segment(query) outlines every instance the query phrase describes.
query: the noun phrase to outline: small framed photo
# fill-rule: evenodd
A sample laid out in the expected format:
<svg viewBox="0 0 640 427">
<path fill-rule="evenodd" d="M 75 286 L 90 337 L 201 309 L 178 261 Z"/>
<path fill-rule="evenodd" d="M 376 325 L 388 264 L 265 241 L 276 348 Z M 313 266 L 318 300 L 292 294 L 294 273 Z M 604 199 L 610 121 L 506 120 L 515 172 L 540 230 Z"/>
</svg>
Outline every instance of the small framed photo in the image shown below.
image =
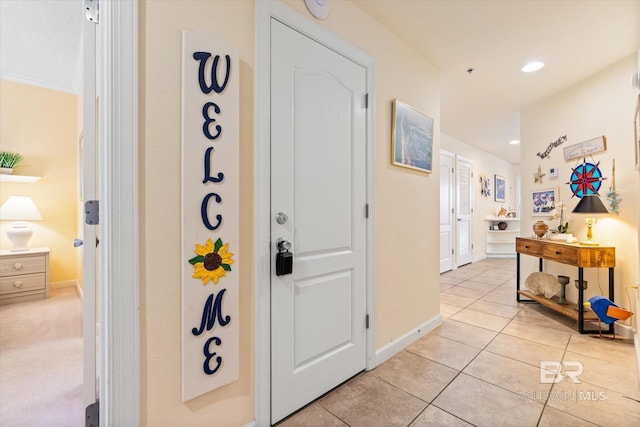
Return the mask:
<svg viewBox="0 0 640 427">
<path fill-rule="evenodd" d="M 434 125 L 434 120 L 396 99 L 393 103 L 392 130 L 392 164 L 404 167 L 427 173 L 432 173 L 432 160 Z"/>
<path fill-rule="evenodd" d="M 495 179 L 494 200 L 497 202 L 506 202 L 506 178 L 499 175 L 495 175 Z"/>
<path fill-rule="evenodd" d="M 531 212 L 531 216 L 549 216 L 550 212 L 555 209 L 555 205 L 557 198 L 557 191 L 556 187 L 551 189 L 547 189 L 537 190 L 532 191 L 531 200 L 532 205 Z"/>
<path fill-rule="evenodd" d="M 493 224 L 495 225 L 492 225 L 492 230 L 495 231 L 499 231 L 499 226 L 497 224 Z"/>
</svg>

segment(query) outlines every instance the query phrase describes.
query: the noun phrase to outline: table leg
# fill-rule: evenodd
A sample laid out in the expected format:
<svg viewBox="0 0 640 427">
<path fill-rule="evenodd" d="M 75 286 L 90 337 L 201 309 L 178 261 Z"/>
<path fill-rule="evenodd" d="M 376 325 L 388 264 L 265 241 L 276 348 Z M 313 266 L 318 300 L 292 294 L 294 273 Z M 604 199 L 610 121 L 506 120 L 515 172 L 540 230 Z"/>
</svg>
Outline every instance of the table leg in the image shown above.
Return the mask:
<svg viewBox="0 0 640 427">
<path fill-rule="evenodd" d="M 584 280 L 583 273 L 583 268 L 579 266 L 578 271 L 578 317 L 579 331 L 581 334 L 585 334 L 584 323 L 584 314 L 583 310 L 584 306 L 584 294 L 583 283 L 584 285 L 583 278 Z"/>
<path fill-rule="evenodd" d="M 614 270 L 613 268 L 609 268 L 609 294 L 608 296 L 611 301 L 615 301 L 614 296 Z M 609 333 L 614 334 L 614 328 L 615 322 L 614 322 L 609 325 Z"/>
<path fill-rule="evenodd" d="M 516 272 L 516 287 L 517 293 L 516 291 L 517 302 L 520 302 L 520 295 L 518 291 L 520 290 L 520 254 L 518 251 L 516 254 L 517 269 Z"/>
</svg>

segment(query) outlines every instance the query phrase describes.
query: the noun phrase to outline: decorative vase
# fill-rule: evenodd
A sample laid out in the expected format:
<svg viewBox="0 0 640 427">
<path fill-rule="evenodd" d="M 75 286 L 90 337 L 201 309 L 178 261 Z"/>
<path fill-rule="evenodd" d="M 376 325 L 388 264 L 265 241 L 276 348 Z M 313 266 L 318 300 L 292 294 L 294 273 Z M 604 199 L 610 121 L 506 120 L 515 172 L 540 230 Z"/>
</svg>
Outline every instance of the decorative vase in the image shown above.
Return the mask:
<svg viewBox="0 0 640 427">
<path fill-rule="evenodd" d="M 0 174 L 11 175 L 13 172 L 13 168 L 0 167 Z"/>
<path fill-rule="evenodd" d="M 580 310 L 584 311 L 584 305 L 583 307 L 579 307 L 579 301 L 578 301 L 575 306 L 574 309 L 576 311 L 580 311 Z M 585 290 L 586 290 L 588 286 L 588 282 L 585 280 L 583 280 L 583 284 L 582 289 Z M 579 280 L 575 280 L 575 285 L 576 289 L 579 289 Z"/>
<path fill-rule="evenodd" d="M 533 224 L 533 230 L 536 235 L 539 238 L 543 238 L 548 231 L 549 228 L 547 224 L 540 220 Z"/>
<path fill-rule="evenodd" d="M 567 304 L 565 289 L 567 284 L 570 282 L 570 278 L 567 276 L 560 275 L 556 278 L 558 278 L 558 282 L 560 283 L 561 287 L 559 295 L 557 301 L 558 304 Z"/>
<path fill-rule="evenodd" d="M 498 226 L 499 230 L 506 230 L 507 228 L 507 223 L 503 221 L 502 221 L 498 223 Z"/>
</svg>

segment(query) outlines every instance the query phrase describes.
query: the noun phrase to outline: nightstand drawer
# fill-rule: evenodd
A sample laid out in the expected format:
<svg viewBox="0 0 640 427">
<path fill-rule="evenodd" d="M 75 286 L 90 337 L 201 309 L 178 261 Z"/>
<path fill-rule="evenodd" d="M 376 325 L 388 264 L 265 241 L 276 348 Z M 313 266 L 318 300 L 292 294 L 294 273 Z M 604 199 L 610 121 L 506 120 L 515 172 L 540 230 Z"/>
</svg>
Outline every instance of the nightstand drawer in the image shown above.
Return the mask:
<svg viewBox="0 0 640 427">
<path fill-rule="evenodd" d="M 33 290 L 44 290 L 46 285 L 45 273 L 37 273 L 39 274 L 19 275 L 21 276 L 6 277 L 0 278 L 0 294 L 7 294 L 15 292 L 21 292 Z"/>
<path fill-rule="evenodd" d="M 45 272 L 46 268 L 46 261 L 45 257 L 41 255 L 29 256 L 9 257 L 0 259 L 0 277 L 21 275 Z"/>
</svg>

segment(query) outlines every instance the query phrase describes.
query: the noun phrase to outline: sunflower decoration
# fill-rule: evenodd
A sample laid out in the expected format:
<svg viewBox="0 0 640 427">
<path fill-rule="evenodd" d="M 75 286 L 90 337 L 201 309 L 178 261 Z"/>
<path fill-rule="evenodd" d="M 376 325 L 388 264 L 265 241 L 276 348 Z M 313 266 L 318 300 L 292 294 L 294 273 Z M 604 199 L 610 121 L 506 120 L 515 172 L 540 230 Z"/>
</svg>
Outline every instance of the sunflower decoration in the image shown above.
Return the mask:
<svg viewBox="0 0 640 427">
<path fill-rule="evenodd" d="M 194 273 L 192 277 L 201 279 L 203 285 L 206 285 L 210 280 L 217 284 L 221 277 L 225 277 L 227 271 L 232 271 L 230 264 L 234 263 L 232 257 L 234 254 L 228 251 L 229 243 L 223 244 L 222 240 L 218 238 L 215 243 L 215 245 L 209 237 L 204 247 L 196 242 L 195 249 L 196 256 L 188 261 L 194 268 Z"/>
</svg>

